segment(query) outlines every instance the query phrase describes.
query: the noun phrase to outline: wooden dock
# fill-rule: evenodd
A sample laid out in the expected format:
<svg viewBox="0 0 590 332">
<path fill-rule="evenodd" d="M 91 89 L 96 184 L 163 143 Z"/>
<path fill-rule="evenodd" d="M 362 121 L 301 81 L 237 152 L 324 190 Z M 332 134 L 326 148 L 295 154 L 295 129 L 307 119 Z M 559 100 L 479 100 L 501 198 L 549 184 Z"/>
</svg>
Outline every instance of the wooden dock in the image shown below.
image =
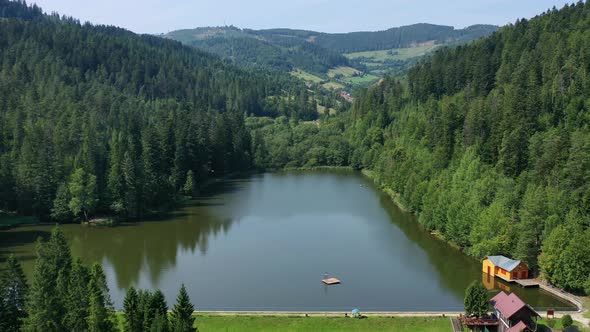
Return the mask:
<svg viewBox="0 0 590 332">
<path fill-rule="evenodd" d="M 339 284 L 342 282 L 339 279 L 335 278 L 326 278 L 328 279 L 323 279 L 322 282 L 327 285 L 332 285 Z"/>
<path fill-rule="evenodd" d="M 534 287 L 539 287 L 539 282 L 535 279 L 517 279 L 513 281 L 525 288 Z"/>
</svg>

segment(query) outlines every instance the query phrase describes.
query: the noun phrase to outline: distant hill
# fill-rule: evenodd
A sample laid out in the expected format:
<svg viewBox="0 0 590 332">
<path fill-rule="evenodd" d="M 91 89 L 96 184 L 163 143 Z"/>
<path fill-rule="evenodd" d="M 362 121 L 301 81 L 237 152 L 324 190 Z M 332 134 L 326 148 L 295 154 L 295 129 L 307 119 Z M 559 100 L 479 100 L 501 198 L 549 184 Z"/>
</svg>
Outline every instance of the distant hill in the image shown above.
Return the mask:
<svg viewBox="0 0 590 332">
<path fill-rule="evenodd" d="M 403 71 L 424 55 L 439 47 L 466 43 L 493 33 L 499 27 L 491 25 L 476 25 L 461 29 L 456 29 L 450 26 L 427 24 L 422 23 L 372 32 L 330 33 L 290 29 L 268 29 L 264 30 L 242 29 L 233 26 L 221 27 L 204 27 L 172 31 L 163 36 L 220 56 L 241 66 L 254 67 L 298 73 L 304 72 L 303 77 L 314 77 L 313 81 L 336 88 L 371 83 L 386 73 Z M 335 72 L 354 73 L 350 76 L 334 74 Z"/>
</svg>

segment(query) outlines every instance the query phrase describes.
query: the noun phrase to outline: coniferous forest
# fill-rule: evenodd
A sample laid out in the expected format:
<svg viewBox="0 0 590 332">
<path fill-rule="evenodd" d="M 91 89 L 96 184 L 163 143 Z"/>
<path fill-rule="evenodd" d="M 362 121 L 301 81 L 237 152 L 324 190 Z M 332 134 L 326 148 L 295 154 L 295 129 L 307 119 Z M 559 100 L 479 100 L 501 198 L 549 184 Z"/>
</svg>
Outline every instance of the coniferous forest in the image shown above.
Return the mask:
<svg viewBox="0 0 590 332">
<path fill-rule="evenodd" d="M 246 171 L 288 167 L 347 166 L 364 171 L 388 191 L 394 192 L 399 205 L 419 216 L 420 225 L 478 259 L 490 254 L 504 254 L 525 261 L 535 273 L 570 291 L 590 293 L 590 4 L 581 2 L 503 27 L 491 36 L 463 46 L 441 49 L 409 70 L 407 83 L 390 77 L 356 93 L 352 106 L 337 97 L 322 102 L 339 109 L 338 114 L 318 114 L 316 102 L 325 97 L 286 75 L 237 68 L 215 57 L 167 39 L 134 33 L 114 27 L 83 24 L 72 18 L 43 14 L 40 8 L 17 1 L 0 0 L 0 209 L 53 222 L 80 222 L 102 214 L 135 221 L 175 207 L 183 195 L 190 195 L 209 179 Z M 30 314 L 21 321 L 32 330 L 78 330 L 77 323 L 92 331 L 108 331 L 113 320 L 104 275 L 99 265 L 91 268 L 72 260 L 62 234 L 56 229 L 47 243 L 39 244 L 35 276 L 27 287 L 17 262 L 10 258 L 3 289 L 19 289 L 10 305 L 0 311 L 24 313 L 23 308 L 30 305 Z M 157 329 L 167 308 L 159 293 L 130 290 L 125 304 L 130 309 L 129 330 Z M 181 289 L 178 302 L 179 331 L 187 331 L 187 313 L 192 306 Z M 49 301 L 58 312 L 43 311 Z"/>
<path fill-rule="evenodd" d="M 171 208 L 183 189 L 192 190 L 209 178 L 251 168 L 250 136 L 244 126 L 245 115 L 282 115 L 309 120 L 318 116 L 304 84 L 277 74 L 246 72 L 225 64 L 215 57 L 158 37 L 137 35 L 119 28 L 81 24 L 74 19 L 56 15 L 46 16 L 35 6 L 28 7 L 24 3 L 2 0 L 0 4 L 0 69 L 0 209 L 38 217 L 42 220 L 68 221 L 88 218 L 89 214 L 115 214 L 125 218 L 136 219 Z M 291 102 L 303 97 L 304 103 Z"/>
</svg>

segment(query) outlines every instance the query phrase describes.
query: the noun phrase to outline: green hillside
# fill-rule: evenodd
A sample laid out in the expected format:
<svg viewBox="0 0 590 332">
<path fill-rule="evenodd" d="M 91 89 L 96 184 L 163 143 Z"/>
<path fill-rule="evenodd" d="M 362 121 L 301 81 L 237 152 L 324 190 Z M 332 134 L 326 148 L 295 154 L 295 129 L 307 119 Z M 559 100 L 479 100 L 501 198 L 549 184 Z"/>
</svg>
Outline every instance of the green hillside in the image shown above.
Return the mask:
<svg viewBox="0 0 590 332">
<path fill-rule="evenodd" d="M 441 46 L 462 44 L 492 33 L 498 27 L 481 25 L 458 30 L 451 27 L 426 24 L 418 24 L 376 32 L 358 32 L 342 34 L 330 34 L 311 31 L 287 29 L 271 29 L 263 30 L 241 29 L 234 27 L 210 27 L 173 31 L 163 36 L 217 55 L 240 66 L 250 68 L 261 68 L 286 72 L 306 72 L 323 80 L 321 85 L 335 87 L 343 86 L 351 88 L 369 84 L 388 73 L 397 73 L 402 72 L 424 55 Z M 352 67 L 363 73 L 354 77 L 336 78 L 330 73 L 338 67 Z M 318 83 L 317 80 L 311 80 L 310 83 Z"/>
</svg>

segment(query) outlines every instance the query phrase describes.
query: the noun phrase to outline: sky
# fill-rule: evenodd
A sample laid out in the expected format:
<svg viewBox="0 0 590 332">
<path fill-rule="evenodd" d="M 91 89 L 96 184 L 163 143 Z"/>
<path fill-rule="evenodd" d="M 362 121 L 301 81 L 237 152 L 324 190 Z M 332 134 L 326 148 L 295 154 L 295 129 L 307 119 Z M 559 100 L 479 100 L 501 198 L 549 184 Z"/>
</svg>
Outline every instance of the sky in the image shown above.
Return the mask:
<svg viewBox="0 0 590 332">
<path fill-rule="evenodd" d="M 55 12 L 97 24 L 105 24 L 119 26 L 138 33 L 165 33 L 173 30 L 206 26 L 233 25 L 242 28 L 262 29 L 267 28 L 294 28 L 326 32 L 372 31 L 416 23 L 428 23 L 448 25 L 460 28 L 475 24 L 491 24 L 502 25 L 513 22 L 519 18 L 530 18 L 554 6 L 560 8 L 573 0 L 360 0 L 167 0 L 28 0 L 36 3 L 47 12 Z"/>
</svg>

